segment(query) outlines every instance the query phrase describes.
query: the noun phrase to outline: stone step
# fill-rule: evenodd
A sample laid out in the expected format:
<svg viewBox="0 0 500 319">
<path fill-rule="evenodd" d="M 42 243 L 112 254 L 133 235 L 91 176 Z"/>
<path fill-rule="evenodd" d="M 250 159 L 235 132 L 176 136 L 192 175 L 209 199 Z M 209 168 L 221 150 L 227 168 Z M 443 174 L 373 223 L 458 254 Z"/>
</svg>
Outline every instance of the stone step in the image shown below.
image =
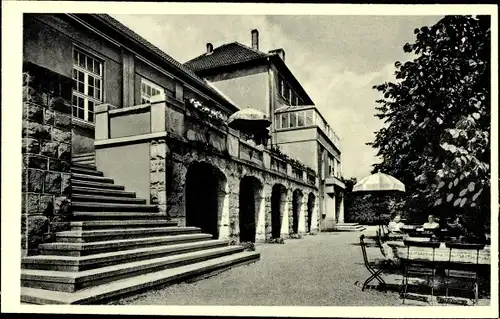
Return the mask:
<svg viewBox="0 0 500 319">
<path fill-rule="evenodd" d="M 64 256 L 72 256 L 76 257 L 102 253 L 119 251 L 140 248 L 171 244 L 175 244 L 200 241 L 212 239 L 212 234 L 196 233 L 194 234 L 187 234 L 164 236 L 139 238 L 103 241 L 84 243 L 62 243 L 58 242 L 42 244 L 39 247 L 41 254 Z"/>
<path fill-rule="evenodd" d="M 107 300 L 117 299 L 121 296 L 130 294 L 150 288 L 164 286 L 182 281 L 187 279 L 204 275 L 211 272 L 224 270 L 238 265 L 242 265 L 254 262 L 260 258 L 260 254 L 256 252 L 240 252 L 225 256 L 211 259 L 173 268 L 158 270 L 149 273 L 115 281 L 78 291 L 73 293 L 54 291 L 50 291 L 43 289 L 21 287 L 21 302 L 36 304 L 102 304 Z"/>
<path fill-rule="evenodd" d="M 338 231 L 352 231 L 354 232 L 359 231 L 363 231 L 367 228 L 363 226 L 356 223 L 342 223 L 344 224 L 339 224 L 335 225 L 335 230 Z"/>
<path fill-rule="evenodd" d="M 125 186 L 106 183 L 93 182 L 89 181 L 79 180 L 71 180 L 71 186 L 89 187 L 103 189 L 108 189 L 123 190 L 126 188 L 124 187 Z"/>
<path fill-rule="evenodd" d="M 95 165 L 86 164 L 82 164 L 77 162 L 72 162 L 71 165 L 71 167 L 82 168 L 91 170 L 95 170 L 97 169 Z"/>
<path fill-rule="evenodd" d="M 137 212 L 142 211 L 155 212 L 159 211 L 156 205 L 138 204 L 109 203 L 95 202 L 72 202 L 71 206 L 73 211 L 132 211 Z"/>
<path fill-rule="evenodd" d="M 96 195 L 78 194 L 74 194 L 74 193 L 71 195 L 71 199 L 75 201 L 86 202 L 90 202 L 113 203 L 120 203 L 141 204 L 146 204 L 146 199 L 115 196 L 102 196 Z"/>
<path fill-rule="evenodd" d="M 163 219 L 164 220 L 156 219 L 152 220 L 148 219 L 149 220 L 123 220 L 119 221 L 115 220 L 109 220 L 87 221 L 71 221 L 70 223 L 71 231 L 81 231 L 97 229 L 127 228 L 136 228 L 159 227 L 168 227 L 177 226 L 177 222 L 169 220 Z"/>
<path fill-rule="evenodd" d="M 135 192 L 128 192 L 119 190 L 109 189 L 105 189 L 86 187 L 74 186 L 72 185 L 71 189 L 73 195 L 78 194 L 87 194 L 108 196 L 110 195 L 118 197 L 124 197 L 135 198 L 136 196 Z"/>
<path fill-rule="evenodd" d="M 76 154 L 72 154 L 72 158 L 74 159 L 78 159 L 79 158 L 93 156 L 91 157 L 95 156 L 95 153 L 93 152 L 89 152 L 87 153 L 82 153 Z"/>
<path fill-rule="evenodd" d="M 74 292 L 84 288 L 93 287 L 121 279 L 166 269 L 194 263 L 228 255 L 243 251 L 243 246 L 228 246 L 226 247 L 216 248 L 170 256 L 137 261 L 104 267 L 78 272 L 51 271 L 47 270 L 21 269 L 21 283 L 22 287 L 38 288 L 55 291 L 66 292 Z"/>
<path fill-rule="evenodd" d="M 115 265 L 126 262 L 131 262 L 175 255 L 202 250 L 228 246 L 229 240 L 207 240 L 196 242 L 164 245 L 160 246 L 136 248 L 136 249 L 111 252 L 97 254 L 77 257 L 70 256 L 48 255 L 42 255 L 26 257 L 22 259 L 22 268 L 27 269 L 34 269 L 56 271 L 73 272 L 84 271 L 97 268 Z"/>
<path fill-rule="evenodd" d="M 199 233 L 202 231 L 197 227 L 159 227 L 155 228 L 142 228 L 120 229 L 91 230 L 79 231 L 65 231 L 56 233 L 56 242 L 73 242 L 77 243 L 92 242 L 110 240 L 141 238 L 155 236 L 160 236 L 182 234 L 188 234 Z"/>
<path fill-rule="evenodd" d="M 79 220 L 117 220 L 142 219 L 140 220 L 146 219 L 165 218 L 165 213 L 137 212 L 105 212 L 97 211 L 93 212 L 81 211 L 74 211 L 72 214 L 72 219 L 76 221 Z"/>
<path fill-rule="evenodd" d="M 79 180 L 95 182 L 104 183 L 108 183 L 113 184 L 114 182 L 115 181 L 111 178 L 104 177 L 100 176 L 89 175 L 85 174 L 73 173 L 71 175 L 72 181 L 75 180 Z"/>
<path fill-rule="evenodd" d="M 79 164 L 84 165 L 93 166 L 95 167 L 96 165 L 95 160 L 79 160 L 77 161 L 72 161 L 72 165 Z"/>
<path fill-rule="evenodd" d="M 71 166 L 71 172 L 74 173 L 84 174 L 88 175 L 103 176 L 103 172 L 99 171 L 98 171 L 95 169 L 86 168 L 75 166 Z"/>
</svg>

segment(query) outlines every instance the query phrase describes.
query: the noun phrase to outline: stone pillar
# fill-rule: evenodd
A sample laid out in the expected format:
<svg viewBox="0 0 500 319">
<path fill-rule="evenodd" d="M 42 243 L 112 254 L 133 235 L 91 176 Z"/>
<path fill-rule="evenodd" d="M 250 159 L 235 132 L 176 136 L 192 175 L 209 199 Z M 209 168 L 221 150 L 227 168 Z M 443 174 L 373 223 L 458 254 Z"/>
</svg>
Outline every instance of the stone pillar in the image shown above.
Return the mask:
<svg viewBox="0 0 500 319">
<path fill-rule="evenodd" d="M 219 239 L 226 240 L 224 239 L 229 239 L 231 234 L 230 221 L 230 197 L 229 184 L 227 183 L 225 184 L 224 193 L 224 197 L 222 205 L 222 210 L 219 227 Z"/>
<path fill-rule="evenodd" d="M 173 158 L 176 154 L 172 154 L 167 163 L 168 173 L 166 178 L 170 179 L 166 181 L 170 187 L 170 191 L 167 195 L 167 215 L 173 220 L 177 222 L 179 226 L 186 226 L 185 196 L 185 185 L 187 170 L 186 164 L 184 162 L 174 161 Z"/>
<path fill-rule="evenodd" d="M 280 232 L 281 238 L 287 238 L 289 234 L 289 230 L 290 224 L 289 220 L 292 212 L 291 213 L 292 207 L 291 202 L 292 198 L 292 194 L 291 190 L 287 189 L 283 207 L 283 214 L 281 224 L 281 230 Z"/>
<path fill-rule="evenodd" d="M 71 127 L 71 114 L 72 106 L 68 101 L 62 98 L 62 92 L 54 92 L 51 88 L 59 83 L 50 83 L 49 76 L 35 79 L 28 73 L 23 73 L 23 114 L 22 137 L 22 157 L 23 161 L 22 182 L 21 248 L 23 255 L 37 254 L 38 244 L 53 241 L 55 232 L 69 229 L 71 185 L 70 174 L 72 132 Z"/>
<path fill-rule="evenodd" d="M 102 104 L 95 107 L 95 139 L 96 141 L 108 139 L 110 138 L 109 125 L 109 111 L 115 107 L 109 104 L 108 104 Z"/>
<path fill-rule="evenodd" d="M 266 237 L 266 220 L 267 194 L 271 192 L 270 191 L 267 186 L 268 185 L 264 185 L 261 190 L 260 199 L 258 203 L 257 212 L 258 214 L 256 226 L 256 242 L 261 242 L 265 241 Z"/>
<path fill-rule="evenodd" d="M 300 206 L 299 216 L 298 227 L 298 232 L 299 234 L 303 234 L 306 233 L 306 228 L 307 208 L 307 196 L 303 195 L 302 198 Z"/>
<path fill-rule="evenodd" d="M 233 240 L 239 241 L 239 186 L 240 180 L 237 176 L 229 175 L 227 183 L 228 183 L 229 199 L 229 214 L 230 218 L 229 222 L 230 238 L 235 239 Z"/>
<path fill-rule="evenodd" d="M 271 203 L 272 195 L 272 185 L 267 185 L 266 183 L 263 187 L 263 193 L 265 205 L 265 240 L 271 239 L 272 237 L 272 201 Z"/>
<path fill-rule="evenodd" d="M 339 195 L 339 202 L 340 200 L 339 206 L 338 219 L 338 223 L 344 223 L 344 195 L 343 193 L 340 197 Z"/>
<path fill-rule="evenodd" d="M 326 215 L 325 220 L 325 230 L 331 230 L 334 228 L 336 221 L 336 199 L 334 194 L 325 194 L 326 212 L 325 210 Z"/>
<path fill-rule="evenodd" d="M 154 140 L 150 142 L 150 203 L 158 206 L 159 212 L 167 216 L 167 205 L 166 182 L 166 161 L 169 154 L 169 150 L 164 139 L 160 139 L 158 140 Z"/>
<path fill-rule="evenodd" d="M 318 200 L 316 200 L 313 207 L 313 211 L 311 215 L 311 223 L 310 232 L 317 232 L 319 228 L 319 205 L 320 205 Z"/>
</svg>

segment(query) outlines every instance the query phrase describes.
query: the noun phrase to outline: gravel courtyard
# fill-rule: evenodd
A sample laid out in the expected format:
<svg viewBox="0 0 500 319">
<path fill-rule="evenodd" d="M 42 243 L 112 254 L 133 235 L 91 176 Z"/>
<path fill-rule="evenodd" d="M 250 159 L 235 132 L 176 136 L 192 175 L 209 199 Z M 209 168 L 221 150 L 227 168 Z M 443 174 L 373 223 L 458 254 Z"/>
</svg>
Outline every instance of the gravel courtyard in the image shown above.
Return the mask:
<svg viewBox="0 0 500 319">
<path fill-rule="evenodd" d="M 354 244 L 359 242 L 359 232 L 324 233 L 299 239 L 288 239 L 285 244 L 261 244 L 256 246 L 257 251 L 261 252 L 261 260 L 256 263 L 231 269 L 215 276 L 192 283 L 182 283 L 123 299 L 113 304 L 140 305 L 236 305 L 259 306 L 377 306 L 402 305 L 398 294 L 391 292 L 385 293 L 372 290 L 361 292 L 361 286 L 354 284 L 358 281 L 362 282 L 370 275 L 363 264 L 360 246 Z M 373 253 L 377 254 L 377 249 L 373 249 Z"/>
</svg>

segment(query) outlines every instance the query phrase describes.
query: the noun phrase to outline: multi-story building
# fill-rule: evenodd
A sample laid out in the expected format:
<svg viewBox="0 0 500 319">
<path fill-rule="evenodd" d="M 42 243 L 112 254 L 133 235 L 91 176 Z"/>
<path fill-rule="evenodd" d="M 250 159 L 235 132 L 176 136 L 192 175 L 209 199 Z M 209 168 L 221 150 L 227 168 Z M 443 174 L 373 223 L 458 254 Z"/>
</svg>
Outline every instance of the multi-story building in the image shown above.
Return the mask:
<svg viewBox="0 0 500 319">
<path fill-rule="evenodd" d="M 219 89 L 111 17 L 99 14 L 25 14 L 23 18 L 23 170 L 21 226 L 22 248 L 21 297 L 24 303 L 78 303 L 95 302 L 139 289 L 258 260 L 259 254 L 234 244 L 287 238 L 292 234 L 316 232 L 319 226 L 317 177 L 314 172 L 303 169 L 289 158 L 278 156 L 265 146 L 254 142 L 229 125 L 228 117 L 240 110 L 239 101 L 234 101 L 228 91 Z"/>
<path fill-rule="evenodd" d="M 234 41 L 215 48 L 211 43 L 206 43 L 206 52 L 184 64 L 198 75 L 206 79 L 231 99 L 240 105 L 257 109 L 267 114 L 273 121 L 271 128 L 271 144 L 278 147 L 290 157 L 297 159 L 317 172 L 320 177 L 318 182 L 321 217 L 321 229 L 325 230 L 332 229 L 338 223 L 343 223 L 343 191 L 345 186 L 342 181 L 340 140 L 313 102 L 298 80 L 285 63 L 285 51 L 281 49 L 272 50 L 266 53 L 259 50 L 259 30 L 251 30 L 251 47 Z"/>
</svg>

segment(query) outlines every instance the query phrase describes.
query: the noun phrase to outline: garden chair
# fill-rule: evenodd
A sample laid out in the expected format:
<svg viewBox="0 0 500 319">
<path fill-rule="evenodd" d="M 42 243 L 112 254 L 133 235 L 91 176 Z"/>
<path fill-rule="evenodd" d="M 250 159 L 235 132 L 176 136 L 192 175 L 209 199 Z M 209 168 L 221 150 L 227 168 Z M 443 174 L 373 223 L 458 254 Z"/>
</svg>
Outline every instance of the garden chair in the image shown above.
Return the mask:
<svg viewBox="0 0 500 319">
<path fill-rule="evenodd" d="M 428 286 L 430 287 L 431 295 L 431 305 L 433 305 L 434 287 L 437 268 L 437 264 L 435 261 L 435 249 L 439 247 L 441 243 L 434 241 L 418 241 L 404 240 L 404 244 L 407 248 L 407 254 L 404 260 L 404 272 L 402 292 L 403 294 L 403 304 L 405 303 L 407 296 L 410 277 L 426 277 Z M 411 254 L 414 249 L 423 248 L 425 247 L 432 248 L 432 261 L 421 259 Z"/>
<path fill-rule="evenodd" d="M 445 247 L 449 248 L 449 259 L 445 271 L 446 298 L 449 296 L 449 290 L 470 290 L 474 292 L 474 299 L 473 304 L 477 305 L 478 301 L 479 287 L 478 279 L 479 265 L 479 252 L 486 246 L 483 244 L 470 244 L 455 242 L 447 242 Z M 452 250 L 476 250 L 476 264 L 460 264 L 452 262 Z M 472 288 L 458 288 L 452 286 L 452 280 L 454 279 L 467 285 L 472 284 Z"/>
<path fill-rule="evenodd" d="M 364 291 L 368 284 L 374 280 L 376 280 L 379 282 L 379 286 L 383 287 L 386 291 L 386 283 L 381 276 L 382 273 L 394 271 L 395 267 L 395 263 L 390 259 L 387 258 L 383 248 L 380 244 L 379 246 L 385 259 L 379 264 L 375 266 L 369 262 L 366 250 L 367 245 L 365 241 L 365 235 L 360 235 L 360 244 L 364 261 L 365 266 L 368 270 L 370 272 L 371 276 L 366 279 L 361 290 Z"/>
</svg>

